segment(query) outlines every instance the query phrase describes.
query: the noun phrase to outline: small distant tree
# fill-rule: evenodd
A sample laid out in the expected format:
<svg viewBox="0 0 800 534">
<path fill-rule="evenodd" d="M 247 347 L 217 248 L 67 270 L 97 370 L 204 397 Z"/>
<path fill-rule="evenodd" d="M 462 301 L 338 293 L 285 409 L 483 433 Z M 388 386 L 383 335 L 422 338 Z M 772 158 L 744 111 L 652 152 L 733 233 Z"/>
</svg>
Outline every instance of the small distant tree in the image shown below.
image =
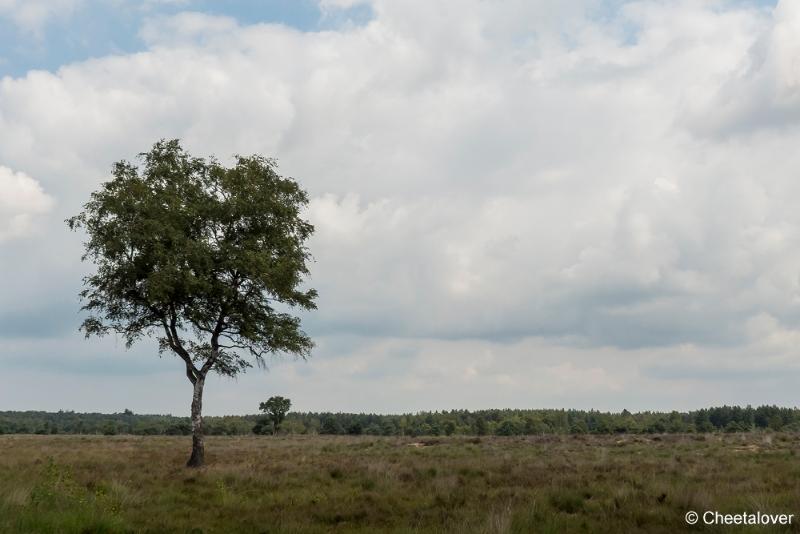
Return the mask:
<svg viewBox="0 0 800 534">
<path fill-rule="evenodd" d="M 329 434 L 334 435 L 343 434 L 345 431 L 343 426 L 335 416 L 331 415 L 327 415 L 322 417 L 320 425 L 319 434 Z"/>
<path fill-rule="evenodd" d="M 361 422 L 356 420 L 356 421 L 351 422 L 348 426 L 346 430 L 348 434 L 353 435 L 359 435 L 363 434 L 363 427 Z"/>
<path fill-rule="evenodd" d="M 450 436 L 455 432 L 456 428 L 456 426 L 454 422 L 450 420 L 448 420 L 444 422 L 443 428 L 445 435 Z"/>
<path fill-rule="evenodd" d="M 488 426 L 486 421 L 483 416 L 479 416 L 475 422 L 475 433 L 480 436 L 488 434 Z"/>
<path fill-rule="evenodd" d="M 237 156 L 232 167 L 225 167 L 213 159 L 192 158 L 176 140 L 157 142 L 149 152 L 140 154 L 141 167 L 123 160 L 113 165 L 112 178 L 91 195 L 82 212 L 66 221 L 71 229 L 83 228 L 88 235 L 83 258 L 93 261 L 98 270 L 84 279 L 83 309 L 89 313 L 81 328 L 88 335 L 120 334 L 128 347 L 145 337 L 156 337 L 161 351 L 180 357 L 192 387 L 191 418 L 193 441 L 190 468 L 204 465 L 203 390 L 209 372 L 233 377 L 279 352 L 306 357 L 314 344 L 300 327 L 300 319 L 289 311 L 315 309 L 316 291 L 303 287 L 310 256 L 305 244 L 314 227 L 300 216 L 308 201 L 307 193 L 293 180 L 278 175 L 275 161 L 261 156 Z"/>
<path fill-rule="evenodd" d="M 517 417 L 510 417 L 502 420 L 496 428 L 495 430 L 495 434 L 501 436 L 512 436 L 519 435 L 524 433 L 524 422 Z"/>
<path fill-rule="evenodd" d="M 284 420 L 291 407 L 291 403 L 290 399 L 278 396 L 271 397 L 265 402 L 260 403 L 259 408 L 265 415 L 268 421 L 271 425 L 271 432 L 274 436 L 278 431 L 281 424 Z"/>
</svg>

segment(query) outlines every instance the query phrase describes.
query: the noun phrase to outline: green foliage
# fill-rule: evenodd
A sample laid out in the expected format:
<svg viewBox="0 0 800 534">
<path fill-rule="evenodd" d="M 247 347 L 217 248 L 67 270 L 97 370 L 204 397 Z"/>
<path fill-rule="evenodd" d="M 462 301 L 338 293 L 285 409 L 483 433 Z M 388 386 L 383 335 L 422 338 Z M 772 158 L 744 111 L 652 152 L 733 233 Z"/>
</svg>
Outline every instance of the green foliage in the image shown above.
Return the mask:
<svg viewBox="0 0 800 534">
<path fill-rule="evenodd" d="M 626 411 L 619 413 L 573 410 L 458 410 L 398 415 L 293 412 L 285 414 L 279 425 L 283 433 L 357 435 L 362 434 L 392 436 L 461 435 L 482 435 L 493 434 L 503 436 L 569 434 L 636 434 L 714 432 L 743 432 L 763 430 L 800 430 L 800 410 L 773 406 L 739 407 L 722 406 L 689 412 L 642 412 L 633 414 Z M 105 414 L 85 414 L 68 411 L 54 412 L 0 412 L 0 433 L 89 434 L 186 435 L 191 433 L 190 419 L 165 415 L 144 415 L 129 413 Z M 271 432 L 273 422 L 257 415 L 205 417 L 206 433 L 213 435 L 238 435 Z"/>
<path fill-rule="evenodd" d="M 521 418 L 517 417 L 509 417 L 502 420 L 495 430 L 495 435 L 506 436 L 521 435 L 525 433 L 525 425 Z"/>
<path fill-rule="evenodd" d="M 258 434 L 263 433 L 265 429 L 270 428 L 272 434 L 276 434 L 280 428 L 281 424 L 285 418 L 291 407 L 291 403 L 290 399 L 279 396 L 272 396 L 265 402 L 260 403 L 259 408 L 266 416 L 266 421 L 260 421 L 254 428 L 254 433 Z"/>
<path fill-rule="evenodd" d="M 90 313 L 80 328 L 89 336 L 114 332 L 122 336 L 128 346 L 145 336 L 156 336 L 162 351 L 171 350 L 185 361 L 188 378 L 193 382 L 210 371 L 232 376 L 252 366 L 253 362 L 263 365 L 265 356 L 281 351 L 306 357 L 313 343 L 300 328 L 300 319 L 282 310 L 289 308 L 314 309 L 315 290 L 301 288 L 310 256 L 304 244 L 314 227 L 299 216 L 309 199 L 296 182 L 278 175 L 275 161 L 259 156 L 237 156 L 232 167 L 226 168 L 214 160 L 191 157 L 176 140 L 161 140 L 147 153 L 140 154 L 141 168 L 123 160 L 113 165 L 112 178 L 92 194 L 82 213 L 67 220 L 71 229 L 83 228 L 89 236 L 83 258 L 95 263 L 97 271 L 84 279 L 83 309 Z"/>
<path fill-rule="evenodd" d="M 320 419 L 319 434 L 345 434 L 344 426 L 331 414 L 327 415 L 323 416 Z"/>
<path fill-rule="evenodd" d="M 485 418 L 479 415 L 475 420 L 474 431 L 475 434 L 480 436 L 488 434 L 488 426 Z"/>
</svg>

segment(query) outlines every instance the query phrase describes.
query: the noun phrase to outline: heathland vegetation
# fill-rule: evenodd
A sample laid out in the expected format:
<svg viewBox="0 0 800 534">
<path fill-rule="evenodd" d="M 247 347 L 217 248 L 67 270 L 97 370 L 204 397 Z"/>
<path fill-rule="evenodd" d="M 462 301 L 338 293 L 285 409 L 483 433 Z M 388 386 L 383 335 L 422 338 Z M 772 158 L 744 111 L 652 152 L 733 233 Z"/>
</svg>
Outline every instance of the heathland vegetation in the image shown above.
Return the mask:
<svg viewBox="0 0 800 534">
<path fill-rule="evenodd" d="M 626 410 L 616 413 L 576 410 L 455 410 L 396 415 L 290 412 L 280 424 L 279 433 L 287 434 L 371 435 L 376 436 L 447 436 L 454 435 L 477 436 L 487 435 L 510 436 L 564 434 L 640 434 L 771 431 L 800 431 L 800 409 L 771 406 L 750 407 L 724 406 L 686 412 L 647 412 L 631 413 Z M 189 435 L 192 431 L 190 418 L 167 415 L 140 415 L 127 410 L 116 414 L 27 411 L 0 411 L 0 434 L 78 434 Z M 268 415 L 255 415 L 204 417 L 204 428 L 208 435 L 243 435 L 273 433 L 274 423 Z"/>
<path fill-rule="evenodd" d="M 635 532 L 728 531 L 723 527 L 688 526 L 683 519 L 688 511 L 795 513 L 800 492 L 800 440 L 796 433 L 749 432 L 745 433 L 628 435 L 556 435 L 508 437 L 399 437 L 294 435 L 209 437 L 206 468 L 186 470 L 181 461 L 192 438 L 180 436 L 0 436 L 0 532 L 49 533 L 320 533 L 324 532 L 505 533 Z M 781 527 L 736 527 L 736 532 L 792 532 L 796 525 Z"/>
</svg>

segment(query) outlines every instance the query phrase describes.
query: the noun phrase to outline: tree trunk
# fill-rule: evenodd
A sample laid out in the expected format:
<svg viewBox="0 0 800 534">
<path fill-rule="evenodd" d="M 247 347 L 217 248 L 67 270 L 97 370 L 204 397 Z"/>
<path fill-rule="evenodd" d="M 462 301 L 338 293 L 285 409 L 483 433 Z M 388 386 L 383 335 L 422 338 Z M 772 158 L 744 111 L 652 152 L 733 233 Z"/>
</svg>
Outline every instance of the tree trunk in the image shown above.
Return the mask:
<svg viewBox="0 0 800 534">
<path fill-rule="evenodd" d="M 204 466 L 204 436 L 202 414 L 202 398 L 204 382 L 204 377 L 198 377 L 194 383 L 193 388 L 193 397 L 191 405 L 191 416 L 193 437 L 192 452 L 186 466 L 195 468 Z"/>
</svg>

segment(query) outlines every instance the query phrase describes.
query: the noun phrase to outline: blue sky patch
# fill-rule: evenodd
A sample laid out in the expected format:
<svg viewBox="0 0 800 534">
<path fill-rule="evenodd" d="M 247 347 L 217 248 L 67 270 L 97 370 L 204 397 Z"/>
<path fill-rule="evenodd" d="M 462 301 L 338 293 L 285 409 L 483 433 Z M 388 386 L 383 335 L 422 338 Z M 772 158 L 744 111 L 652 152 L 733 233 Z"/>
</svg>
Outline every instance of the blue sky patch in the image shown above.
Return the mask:
<svg viewBox="0 0 800 534">
<path fill-rule="evenodd" d="M 304 31 L 317 31 L 347 25 L 361 25 L 369 21 L 373 15 L 369 5 L 358 5 L 348 9 L 323 12 L 316 0 L 188 0 L 184 2 L 148 3 L 144 2 L 111 2 L 99 0 L 88 0 L 74 11 L 51 17 L 38 32 L 19 27 L 9 16 L 0 16 L 0 76 L 20 77 L 30 70 L 56 70 L 59 66 L 95 57 L 136 52 L 145 49 L 145 44 L 139 36 L 139 31 L 146 18 L 173 15 L 186 10 L 231 17 L 243 25 L 262 23 L 279 23 Z"/>
</svg>

